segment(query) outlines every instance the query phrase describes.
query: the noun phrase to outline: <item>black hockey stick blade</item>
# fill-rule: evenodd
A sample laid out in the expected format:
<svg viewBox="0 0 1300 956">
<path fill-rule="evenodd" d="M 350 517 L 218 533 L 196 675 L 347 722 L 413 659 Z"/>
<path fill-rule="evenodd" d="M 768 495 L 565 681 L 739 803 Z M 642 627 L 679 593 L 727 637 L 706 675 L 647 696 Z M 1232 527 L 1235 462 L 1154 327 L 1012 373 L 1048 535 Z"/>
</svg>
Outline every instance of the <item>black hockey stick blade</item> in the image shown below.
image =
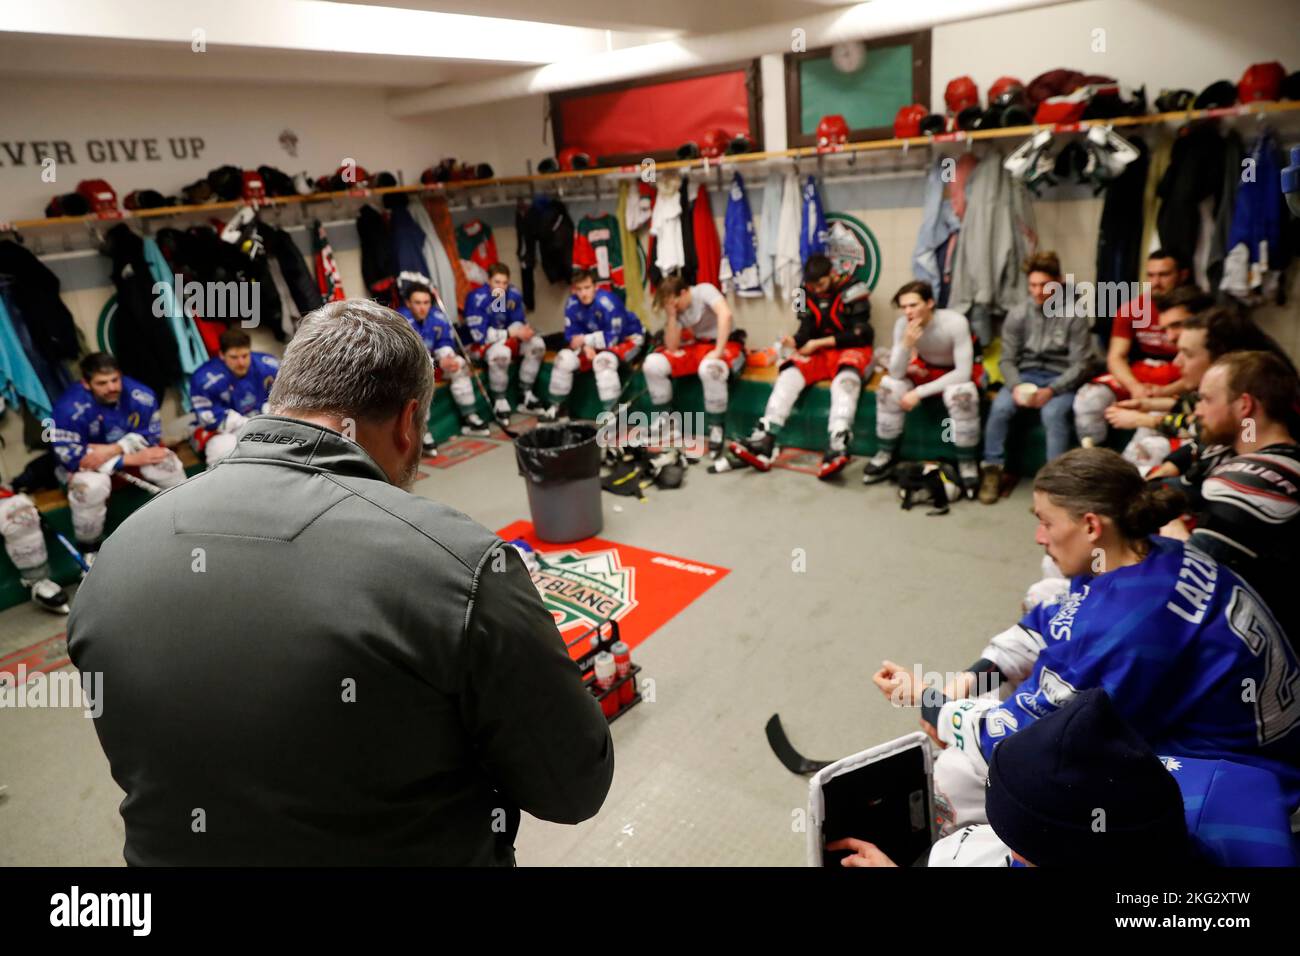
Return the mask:
<svg viewBox="0 0 1300 956">
<path fill-rule="evenodd" d="M 774 714 L 766 724 L 765 731 L 769 744 L 779 760 L 791 772 L 798 775 L 810 775 L 829 765 L 832 761 L 822 761 L 810 760 L 796 751 L 789 741 L 781 724 L 779 715 Z"/>
</svg>

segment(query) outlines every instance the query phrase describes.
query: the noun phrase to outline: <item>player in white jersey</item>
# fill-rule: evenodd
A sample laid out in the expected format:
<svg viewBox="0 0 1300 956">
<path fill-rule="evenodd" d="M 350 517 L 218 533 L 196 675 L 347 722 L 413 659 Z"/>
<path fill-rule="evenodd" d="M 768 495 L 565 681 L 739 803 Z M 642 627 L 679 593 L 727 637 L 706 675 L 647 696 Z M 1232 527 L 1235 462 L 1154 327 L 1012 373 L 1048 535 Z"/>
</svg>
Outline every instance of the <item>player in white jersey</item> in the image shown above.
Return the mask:
<svg viewBox="0 0 1300 956">
<path fill-rule="evenodd" d="M 906 414 L 927 398 L 940 397 L 950 419 L 959 472 L 968 495 L 973 495 L 979 476 L 977 458 L 980 441 L 979 400 L 978 382 L 984 369 L 974 361 L 974 345 L 966 317 L 950 309 L 936 309 L 932 287 L 925 281 L 912 281 L 900 288 L 892 301 L 903 313 L 896 321 L 887 371 L 877 390 L 876 426 L 878 450 L 864 468 L 864 484 L 872 484 L 888 479 L 896 463 Z"/>
<path fill-rule="evenodd" d="M 722 293 L 708 282 L 690 286 L 677 275 L 662 279 L 656 291 L 655 304 L 666 312 L 663 346 L 646 357 L 642 368 L 656 419 L 672 405 L 673 379 L 697 373 L 702 383 L 710 456 L 717 459 L 723 452 L 724 422 L 728 399 L 728 378 L 743 371 L 745 359 L 742 343 L 737 335 L 731 311 Z"/>
</svg>

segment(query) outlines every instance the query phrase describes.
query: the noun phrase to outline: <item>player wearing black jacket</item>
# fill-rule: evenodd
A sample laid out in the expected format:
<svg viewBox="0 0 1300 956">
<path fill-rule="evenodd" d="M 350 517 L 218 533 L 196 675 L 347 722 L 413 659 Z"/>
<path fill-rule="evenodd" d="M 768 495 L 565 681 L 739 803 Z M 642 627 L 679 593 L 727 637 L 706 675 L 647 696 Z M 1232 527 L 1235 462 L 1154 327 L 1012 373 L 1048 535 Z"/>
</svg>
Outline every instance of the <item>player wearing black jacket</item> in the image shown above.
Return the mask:
<svg viewBox="0 0 1300 956">
<path fill-rule="evenodd" d="M 783 363 L 762 417 L 750 438 L 730 443 L 730 452 L 763 473 L 770 469 L 776 448 L 776 438 L 804 387 L 831 379 L 831 405 L 828 425 L 829 439 L 818 477 L 825 480 L 841 471 L 850 461 L 851 428 L 866 372 L 872 359 L 873 330 L 870 321 L 869 290 L 865 283 L 835 274 L 827 256 L 813 255 L 804 267 L 804 286 L 794 305 L 800 325 L 795 335 L 783 337 L 782 346 L 794 352 Z"/>
</svg>

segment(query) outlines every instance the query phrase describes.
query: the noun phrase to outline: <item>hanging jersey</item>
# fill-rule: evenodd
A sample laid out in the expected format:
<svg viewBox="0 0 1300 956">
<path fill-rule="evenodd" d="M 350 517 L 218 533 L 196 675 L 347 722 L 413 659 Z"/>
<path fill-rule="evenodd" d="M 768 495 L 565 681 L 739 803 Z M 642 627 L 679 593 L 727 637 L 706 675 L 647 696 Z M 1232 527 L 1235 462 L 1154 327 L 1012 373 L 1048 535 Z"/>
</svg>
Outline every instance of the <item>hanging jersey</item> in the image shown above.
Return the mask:
<svg viewBox="0 0 1300 956">
<path fill-rule="evenodd" d="M 489 278 L 487 271 L 490 267 L 500 261 L 491 226 L 476 218 L 455 227 L 455 236 L 458 254 L 467 277 L 476 284 L 486 284 Z"/>
<path fill-rule="evenodd" d="M 267 400 L 279 368 L 279 360 L 268 353 L 252 352 L 249 369 L 243 377 L 236 377 L 219 356 L 208 360 L 193 373 L 190 380 L 190 393 L 196 428 L 219 428 L 230 411 L 246 417 L 260 413 Z"/>
<path fill-rule="evenodd" d="M 573 263 L 574 268 L 596 269 L 598 286 L 613 291 L 621 297 L 625 297 L 626 291 L 623 258 L 617 218 L 610 214 L 598 216 L 585 216 L 577 223 L 574 234 Z"/>
<path fill-rule="evenodd" d="M 313 246 L 315 273 L 317 285 L 322 297 L 323 302 L 339 301 L 346 298 L 337 264 L 323 224 L 317 219 L 313 225 Z"/>
<path fill-rule="evenodd" d="M 752 212 L 748 201 L 743 177 L 735 172 L 729 193 L 724 222 L 723 258 L 721 268 L 723 291 L 733 291 L 740 297 L 761 297 L 763 293 L 759 276 L 757 253 L 757 238 L 754 230 Z"/>
<path fill-rule="evenodd" d="M 467 296 L 464 310 L 465 320 L 473 342 L 480 347 L 507 340 L 509 326 L 518 323 L 527 323 L 523 297 L 519 289 L 512 285 L 508 286 L 504 293 L 498 294 L 489 285 L 481 285 Z"/>
<path fill-rule="evenodd" d="M 564 338 L 567 342 L 580 335 L 587 339 L 587 343 L 597 348 L 609 348 L 634 336 L 643 336 L 644 330 L 637 316 L 627 310 L 620 299 L 606 290 L 598 289 L 591 303 L 584 306 L 575 294 L 571 294 L 566 301 L 564 310 L 565 322 Z"/>
<path fill-rule="evenodd" d="M 802 201 L 802 218 L 800 238 L 800 251 L 801 261 L 804 265 L 813 254 L 825 254 L 827 249 L 828 228 L 816 179 L 810 174 L 803 188 Z"/>
<path fill-rule="evenodd" d="M 162 437 L 161 414 L 155 393 L 142 383 L 123 375 L 121 392 L 116 405 L 101 404 L 83 382 L 74 383 L 59 399 L 54 406 L 52 445 L 61 465 L 69 472 L 76 471 L 89 444 L 110 444 L 133 432 L 146 439 L 150 445 L 160 445 Z"/>
<path fill-rule="evenodd" d="M 435 355 L 443 349 L 456 350 L 453 329 L 445 314 L 435 306 L 431 308 L 424 321 L 420 322 L 415 319 L 407 306 L 404 305 L 397 310 L 420 336 L 430 354 Z"/>
<path fill-rule="evenodd" d="M 1290 809 L 1300 802 L 1300 664 L 1276 620 L 1252 588 L 1208 555 L 1168 538 L 1152 538 L 1150 554 L 1140 563 L 1094 577 L 1073 578 L 1070 593 L 1061 603 L 1033 608 L 1016 627 L 995 637 L 983 656 L 1003 669 L 1015 672 L 1016 647 L 1029 672 L 1005 703 L 979 697 L 945 703 L 939 715 L 939 736 L 967 754 L 984 773 L 992 750 L 1004 737 L 1055 711 L 1081 690 L 1102 686 L 1121 713 L 1158 753 L 1247 763 L 1278 775 Z"/>
</svg>

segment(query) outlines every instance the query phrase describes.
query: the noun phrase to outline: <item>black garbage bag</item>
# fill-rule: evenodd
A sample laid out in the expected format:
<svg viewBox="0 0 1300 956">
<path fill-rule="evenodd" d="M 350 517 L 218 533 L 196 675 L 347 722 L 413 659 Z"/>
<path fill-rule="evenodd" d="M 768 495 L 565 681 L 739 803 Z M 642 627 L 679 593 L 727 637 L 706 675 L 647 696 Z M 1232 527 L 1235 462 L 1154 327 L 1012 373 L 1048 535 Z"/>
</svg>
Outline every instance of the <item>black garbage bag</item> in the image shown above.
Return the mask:
<svg viewBox="0 0 1300 956">
<path fill-rule="evenodd" d="M 596 439 L 598 428 L 594 423 L 570 422 L 569 423 L 540 425 L 518 437 L 514 443 L 519 474 L 535 485 L 542 486 L 599 477 L 601 462 L 601 451 Z"/>
</svg>

